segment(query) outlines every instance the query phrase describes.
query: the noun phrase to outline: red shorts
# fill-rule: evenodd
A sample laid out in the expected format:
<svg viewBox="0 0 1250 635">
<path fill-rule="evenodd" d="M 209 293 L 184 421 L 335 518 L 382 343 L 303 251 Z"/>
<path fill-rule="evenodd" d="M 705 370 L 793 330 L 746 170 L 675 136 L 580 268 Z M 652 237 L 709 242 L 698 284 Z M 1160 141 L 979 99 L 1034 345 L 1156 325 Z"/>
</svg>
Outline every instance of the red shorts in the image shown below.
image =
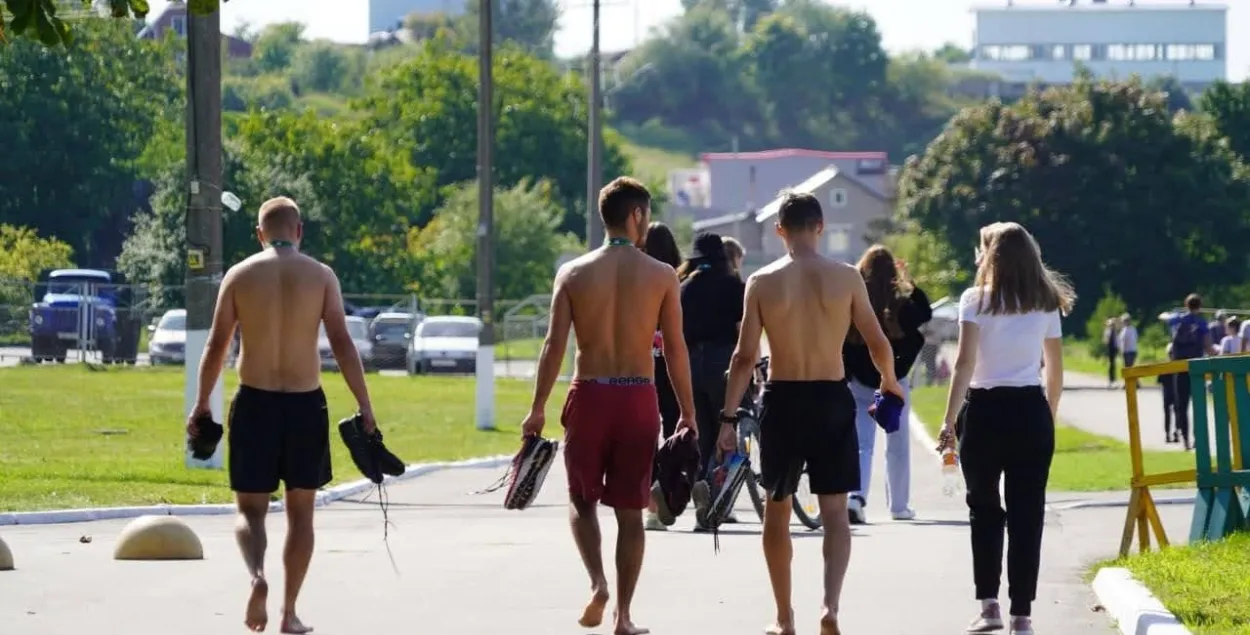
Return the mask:
<svg viewBox="0 0 1250 635">
<path fill-rule="evenodd" d="M 561 418 L 565 431 L 564 454 L 571 495 L 588 502 L 599 502 L 617 509 L 644 509 L 649 505 L 652 471 L 661 425 L 656 391 L 652 382 L 630 378 L 626 380 L 573 380 Z"/>
</svg>

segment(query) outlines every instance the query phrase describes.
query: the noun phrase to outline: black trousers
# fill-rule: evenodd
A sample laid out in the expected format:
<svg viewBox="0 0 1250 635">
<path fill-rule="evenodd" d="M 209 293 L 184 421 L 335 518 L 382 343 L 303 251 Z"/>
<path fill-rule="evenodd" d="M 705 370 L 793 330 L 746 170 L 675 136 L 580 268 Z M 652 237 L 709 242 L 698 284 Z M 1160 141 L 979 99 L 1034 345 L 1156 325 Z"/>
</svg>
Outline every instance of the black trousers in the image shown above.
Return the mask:
<svg viewBox="0 0 1250 635">
<path fill-rule="evenodd" d="M 1187 443 L 1190 437 L 1190 422 L 1191 386 L 1189 373 L 1179 373 L 1170 376 L 1170 389 L 1172 390 L 1172 407 L 1175 418 L 1175 430 L 1180 433 L 1183 440 Z M 1169 385 L 1165 383 L 1165 391 Z"/>
<path fill-rule="evenodd" d="M 699 441 L 702 463 L 702 473 L 707 474 L 708 467 L 714 459 L 717 438 L 719 431 L 719 414 L 724 404 L 726 388 L 726 374 L 735 344 L 707 343 L 689 344 L 693 392 L 696 409 L 696 417 L 699 433 Z"/>
<path fill-rule="evenodd" d="M 1014 616 L 1029 616 L 1037 588 L 1045 511 L 1045 492 L 1054 451 L 1054 424 L 1046 397 L 1040 386 L 970 389 L 958 417 L 959 454 L 967 488 L 976 599 L 996 599 L 999 593 L 1004 547 L 1004 526 L 1006 530 L 1010 613 Z M 1000 477 L 1003 481 L 1006 509 L 1000 499 L 999 486 Z"/>
<path fill-rule="evenodd" d="M 667 371 L 666 360 L 661 356 L 655 358 L 654 375 L 662 427 L 662 434 L 665 440 L 674 434 L 680 413 L 680 408 Z"/>
</svg>

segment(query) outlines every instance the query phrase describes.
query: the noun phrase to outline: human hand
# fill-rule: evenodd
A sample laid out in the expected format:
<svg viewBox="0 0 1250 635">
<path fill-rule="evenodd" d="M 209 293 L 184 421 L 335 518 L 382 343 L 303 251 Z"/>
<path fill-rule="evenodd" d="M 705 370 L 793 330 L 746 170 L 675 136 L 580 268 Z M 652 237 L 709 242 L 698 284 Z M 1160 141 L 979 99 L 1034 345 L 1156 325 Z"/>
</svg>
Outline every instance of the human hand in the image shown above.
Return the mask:
<svg viewBox="0 0 1250 635">
<path fill-rule="evenodd" d="M 360 408 L 359 413 L 364 431 L 367 435 L 373 435 L 377 428 L 376 420 L 371 407 L 367 405 Z"/>
<path fill-rule="evenodd" d="M 191 438 L 195 438 L 198 434 L 199 428 L 197 424 L 197 420 L 206 414 L 211 414 L 211 410 L 207 404 L 197 403 L 193 408 L 187 419 L 186 431 Z"/>
<path fill-rule="evenodd" d="M 696 419 L 692 416 L 680 415 L 676 427 L 676 433 L 684 430 L 688 431 L 696 440 L 699 436 Z"/>
<path fill-rule="evenodd" d="M 949 448 L 955 448 L 956 440 L 953 423 L 945 422 L 939 433 L 936 451 L 941 452 Z"/>
<path fill-rule="evenodd" d="M 718 456 L 722 457 L 737 451 L 738 440 L 736 428 L 732 425 L 727 423 L 722 423 L 719 431 L 716 445 Z"/>
<path fill-rule="evenodd" d="M 896 378 L 892 377 L 887 378 L 883 376 L 879 390 L 883 393 L 890 393 L 901 399 L 905 399 L 905 394 L 903 389 Z"/>
<path fill-rule="evenodd" d="M 524 419 L 521 426 L 523 437 L 540 437 L 545 425 L 545 412 L 531 410 Z"/>
</svg>

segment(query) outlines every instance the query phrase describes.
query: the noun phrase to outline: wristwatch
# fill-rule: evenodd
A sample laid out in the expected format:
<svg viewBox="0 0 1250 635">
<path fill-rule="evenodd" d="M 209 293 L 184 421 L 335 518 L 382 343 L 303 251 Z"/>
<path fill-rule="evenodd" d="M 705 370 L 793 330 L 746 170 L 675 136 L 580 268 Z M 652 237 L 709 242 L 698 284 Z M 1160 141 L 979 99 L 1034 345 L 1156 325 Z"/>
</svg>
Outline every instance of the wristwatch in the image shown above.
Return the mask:
<svg viewBox="0 0 1250 635">
<path fill-rule="evenodd" d="M 719 423 L 735 426 L 739 423 L 739 418 L 736 412 L 728 414 L 722 409 L 719 414 Z"/>
</svg>

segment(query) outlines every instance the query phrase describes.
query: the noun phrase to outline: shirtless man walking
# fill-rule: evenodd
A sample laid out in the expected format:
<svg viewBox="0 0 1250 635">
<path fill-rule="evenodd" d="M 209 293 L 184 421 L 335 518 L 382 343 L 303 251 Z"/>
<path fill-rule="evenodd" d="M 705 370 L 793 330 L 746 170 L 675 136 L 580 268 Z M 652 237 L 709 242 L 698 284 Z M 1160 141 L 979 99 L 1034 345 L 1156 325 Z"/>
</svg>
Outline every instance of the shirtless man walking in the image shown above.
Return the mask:
<svg viewBox="0 0 1250 635">
<path fill-rule="evenodd" d="M 817 495 L 824 529 L 824 595 L 820 635 L 838 635 L 839 599 L 850 556 L 851 538 L 847 508 L 848 494 L 860 487 L 854 400 L 847 384 L 842 357 L 844 339 L 852 322 L 863 336 L 882 378 L 881 389 L 902 396 L 895 374 L 892 350 L 873 311 L 862 276 L 855 267 L 819 255 L 817 247 L 823 228 L 823 211 L 814 195 L 789 193 L 781 202 L 777 230 L 789 253 L 752 275 L 745 286 L 744 315 L 737 347 L 732 359 L 717 448 L 723 451 L 736 447 L 735 413 L 757 358 L 762 332 L 767 331 L 771 360 L 764 395 L 760 442 L 762 486 L 771 494 L 765 508 L 763 547 L 777 609 L 776 623 L 767 629 L 768 635 L 794 635 L 795 627 L 791 598 L 792 545 L 789 531 L 791 503 L 802 470 L 806 467 L 811 491 Z"/>
<path fill-rule="evenodd" d="M 591 581 L 592 596 L 578 623 L 589 628 L 600 625 L 609 599 L 609 587 L 604 570 L 596 508 L 599 501 L 615 510 L 618 527 L 616 556 L 617 586 L 614 635 L 639 635 L 650 631 L 633 624 L 631 605 L 642 564 L 645 540 L 642 513 L 650 501 L 651 472 L 661 426 L 653 377 L 652 345 L 655 325 L 659 323 L 664 342 L 664 357 L 681 412 L 677 426 L 697 435 L 688 352 L 684 342 L 678 283 L 674 269 L 640 251 L 650 220 L 650 194 L 637 180 L 621 177 L 600 191 L 599 207 L 608 239 L 606 245 L 562 266 L 556 275 L 548 331 L 538 362 L 535 392 L 531 408 L 522 425 L 523 435 L 541 436 L 545 422 L 545 408 L 562 363 L 571 326 L 577 339 L 575 374 L 560 421 L 565 428 L 564 455 L 569 484 L 570 518 L 574 538 Z"/>
<path fill-rule="evenodd" d="M 333 270 L 298 251 L 303 229 L 296 202 L 281 196 L 265 202 L 259 210 L 258 236 L 265 249 L 228 270 L 222 281 L 207 345 L 200 363 L 198 397 L 188 423 L 188 432 L 195 434 L 194 418 L 209 411 L 209 396 L 219 376 L 237 324 L 242 332 L 242 347 L 237 366 L 240 385 L 230 407 L 228 435 L 230 480 L 239 512 L 235 535 L 252 580 L 244 624 L 252 631 L 261 633 L 267 625 L 267 583 L 263 566 L 267 542 L 265 524 L 271 494 L 284 482 L 288 531 L 283 556 L 286 577 L 280 632 L 300 634 L 313 631 L 296 616 L 296 601 L 309 566 L 314 546 L 313 516 L 316 491 L 331 481 L 329 418 L 326 399 L 320 387 L 319 326 L 324 321 L 326 334 L 343 376 L 356 401 L 368 432 L 376 428 L 359 356 L 347 330 L 339 282 Z"/>
</svg>

